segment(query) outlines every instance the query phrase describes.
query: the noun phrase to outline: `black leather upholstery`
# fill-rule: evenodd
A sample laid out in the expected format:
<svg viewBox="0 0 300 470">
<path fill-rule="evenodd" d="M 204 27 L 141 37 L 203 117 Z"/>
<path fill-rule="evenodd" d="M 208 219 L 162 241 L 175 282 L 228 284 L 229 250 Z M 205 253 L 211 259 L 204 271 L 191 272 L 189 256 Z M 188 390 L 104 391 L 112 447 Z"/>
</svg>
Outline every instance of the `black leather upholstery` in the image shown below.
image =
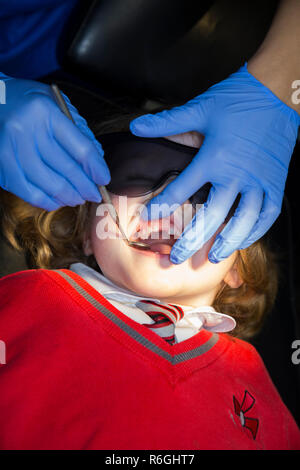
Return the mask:
<svg viewBox="0 0 300 470">
<path fill-rule="evenodd" d="M 163 0 L 101 0 L 95 1 L 80 28 L 71 40 L 64 66 L 93 83 L 136 95 L 145 96 L 171 103 L 185 101 L 225 77 L 245 62 L 258 47 L 266 33 L 271 22 L 278 0 L 271 0 L 264 2 L 257 0 Z"/>
</svg>

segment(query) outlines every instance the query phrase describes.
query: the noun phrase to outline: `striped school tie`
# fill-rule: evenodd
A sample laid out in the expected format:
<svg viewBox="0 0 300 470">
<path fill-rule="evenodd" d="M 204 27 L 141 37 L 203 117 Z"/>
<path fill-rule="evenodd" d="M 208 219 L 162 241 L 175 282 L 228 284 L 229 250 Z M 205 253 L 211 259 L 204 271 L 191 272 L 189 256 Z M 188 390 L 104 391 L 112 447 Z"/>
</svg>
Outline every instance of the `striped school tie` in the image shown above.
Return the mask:
<svg viewBox="0 0 300 470">
<path fill-rule="evenodd" d="M 174 345 L 177 341 L 175 335 L 175 323 L 184 317 L 184 313 L 182 308 L 176 305 L 159 303 L 151 300 L 141 300 L 136 303 L 136 306 L 142 310 L 153 319 L 155 323 L 151 324 L 142 324 L 156 333 L 171 345 Z"/>
</svg>

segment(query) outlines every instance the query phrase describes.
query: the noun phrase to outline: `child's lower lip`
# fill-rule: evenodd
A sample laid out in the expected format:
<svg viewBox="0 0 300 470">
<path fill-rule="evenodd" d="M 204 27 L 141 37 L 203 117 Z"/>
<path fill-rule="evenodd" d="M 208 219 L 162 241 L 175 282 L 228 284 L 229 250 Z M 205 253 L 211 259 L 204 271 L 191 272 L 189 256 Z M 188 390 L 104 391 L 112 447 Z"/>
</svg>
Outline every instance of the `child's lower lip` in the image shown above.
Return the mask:
<svg viewBox="0 0 300 470">
<path fill-rule="evenodd" d="M 163 253 L 156 251 L 148 250 L 144 250 L 137 248 L 133 246 L 131 248 L 140 253 L 146 256 L 151 256 L 169 259 L 170 255 L 170 253 Z M 153 245 L 153 249 L 155 248 Z"/>
</svg>

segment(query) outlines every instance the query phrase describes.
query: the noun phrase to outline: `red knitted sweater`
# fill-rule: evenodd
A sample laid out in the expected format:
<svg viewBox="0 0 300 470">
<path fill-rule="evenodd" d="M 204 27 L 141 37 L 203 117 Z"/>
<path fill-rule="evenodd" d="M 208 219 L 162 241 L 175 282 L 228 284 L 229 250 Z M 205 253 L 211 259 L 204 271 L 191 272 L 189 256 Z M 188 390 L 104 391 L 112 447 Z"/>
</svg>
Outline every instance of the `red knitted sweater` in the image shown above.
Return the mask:
<svg viewBox="0 0 300 470">
<path fill-rule="evenodd" d="M 0 340 L 6 345 L 6 363 L 0 366 L 0 449 L 161 449 L 300 449 L 300 432 L 276 390 L 257 352 L 250 344 L 223 334 L 216 335 L 203 329 L 193 337 L 172 346 L 146 327 L 137 323 L 112 306 L 106 299 L 78 275 L 68 270 L 46 270 L 41 269 L 21 272 L 0 279 Z"/>
</svg>

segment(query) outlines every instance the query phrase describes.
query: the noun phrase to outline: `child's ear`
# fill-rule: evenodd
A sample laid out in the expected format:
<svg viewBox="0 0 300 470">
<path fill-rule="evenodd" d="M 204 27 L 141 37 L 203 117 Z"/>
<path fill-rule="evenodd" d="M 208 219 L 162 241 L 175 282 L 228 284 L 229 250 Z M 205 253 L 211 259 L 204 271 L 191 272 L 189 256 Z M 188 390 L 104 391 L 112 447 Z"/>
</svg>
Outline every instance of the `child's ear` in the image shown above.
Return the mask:
<svg viewBox="0 0 300 470">
<path fill-rule="evenodd" d="M 243 281 L 238 271 L 237 267 L 237 263 L 235 262 L 230 270 L 229 270 L 224 279 L 224 281 L 228 286 L 232 288 L 236 288 L 240 287 L 243 283 Z"/>
<path fill-rule="evenodd" d="M 88 233 L 89 232 L 85 232 L 83 237 L 83 241 L 82 245 L 83 249 L 85 255 L 88 256 L 94 253 L 93 252 L 93 251 L 91 242 L 90 237 Z"/>
</svg>

